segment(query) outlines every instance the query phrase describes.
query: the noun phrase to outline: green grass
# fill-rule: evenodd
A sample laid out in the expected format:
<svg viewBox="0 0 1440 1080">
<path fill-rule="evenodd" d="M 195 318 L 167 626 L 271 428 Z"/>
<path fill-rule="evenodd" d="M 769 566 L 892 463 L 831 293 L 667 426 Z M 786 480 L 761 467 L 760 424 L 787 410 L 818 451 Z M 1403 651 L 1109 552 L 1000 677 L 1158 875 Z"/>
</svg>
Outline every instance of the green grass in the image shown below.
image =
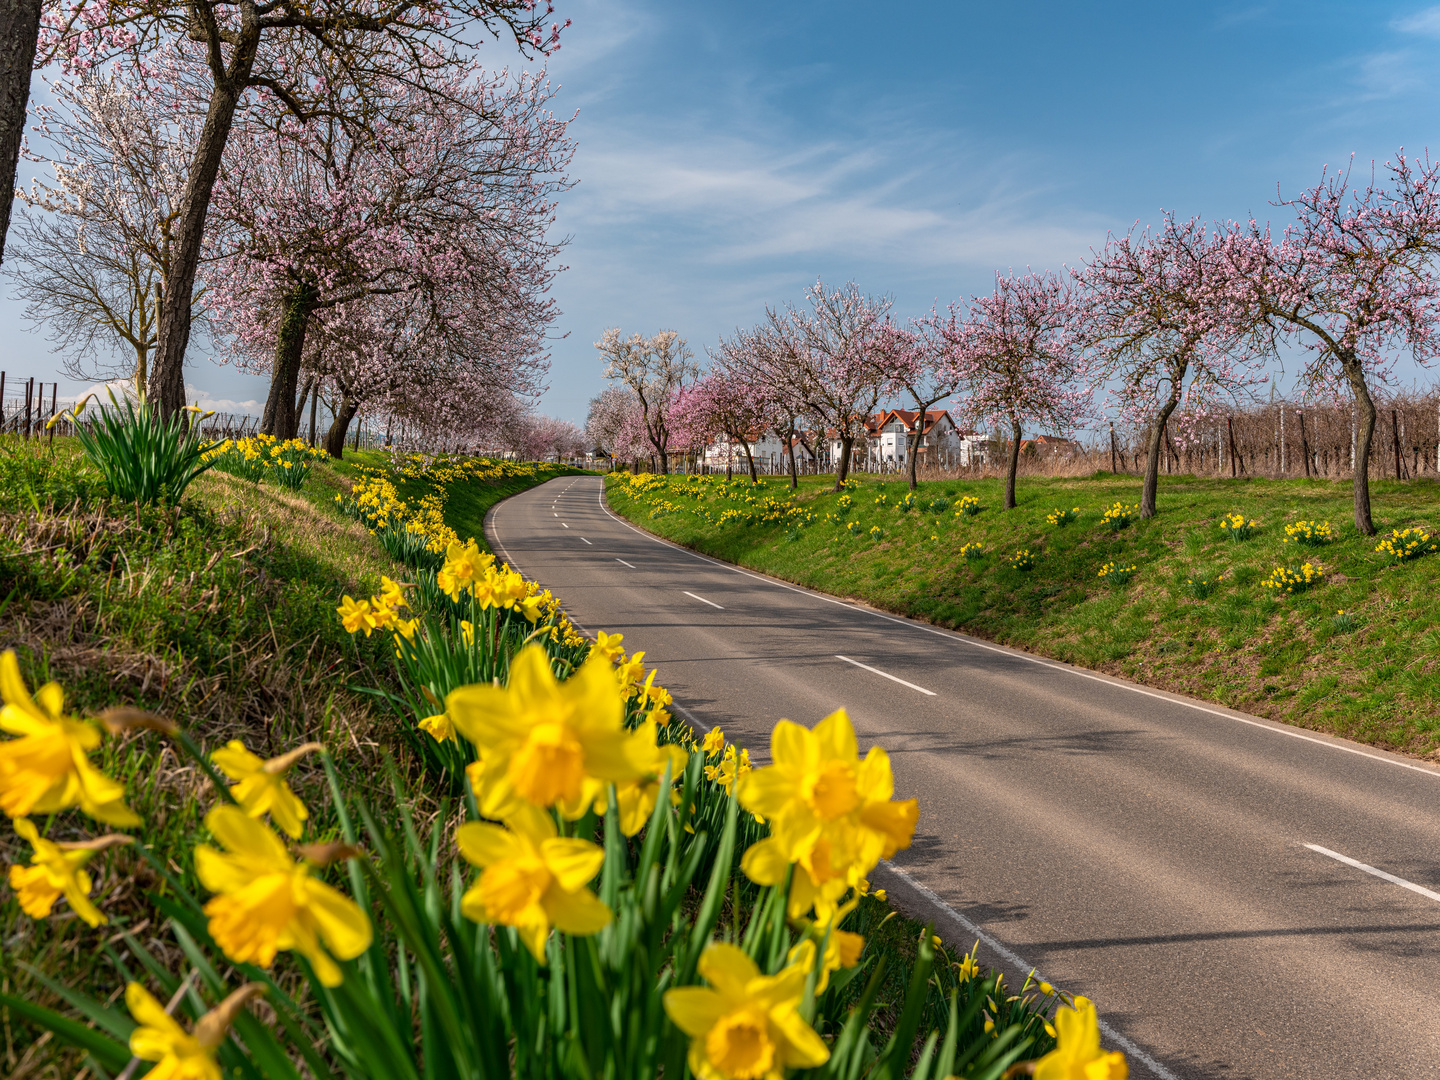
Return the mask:
<svg viewBox="0 0 1440 1080">
<path fill-rule="evenodd" d="M 1104 510 L 1114 502 L 1139 503 L 1137 479 L 1103 473 L 1083 478 L 1025 478 L 1016 510 L 1003 511 L 1001 480 L 923 482 L 918 502 L 976 496 L 984 509 L 971 517 L 897 510 L 905 482 L 862 479 L 844 511 L 824 478 L 805 481 L 791 499 L 786 478 L 767 479 L 753 492 L 748 482 L 701 484 L 676 476 L 656 492 L 634 494 L 616 477 L 606 483 L 611 508 L 660 535 L 716 556 L 781 578 L 1013 646 L 1251 712 L 1412 754 L 1437 756 L 1440 728 L 1440 554 L 1394 566 L 1352 525 L 1349 483 L 1161 477 L 1157 517 L 1113 532 L 1100 523 Z M 1440 484 L 1421 481 L 1372 483 L 1375 523 L 1379 530 L 1440 525 Z M 1307 561 L 1323 564 L 1324 581 L 1302 593 L 1278 597 L 1260 585 L 1279 566 L 1297 567 Z M 1300 520 L 1330 521 L 1338 538 L 1318 548 L 1286 543 L 1285 526 Z M 1221 516 L 1235 511 L 1262 523 L 1255 537 L 1230 542 L 1218 525 Z M 1108 562 L 1139 567 L 1126 585 L 1108 585 L 1096 572 Z M 812 522 L 796 527 L 777 520 L 787 505 L 810 511 Z M 1048 513 L 1079 506 L 1079 519 L 1063 528 L 1047 523 Z M 1034 570 L 1013 570 L 1010 558 L 1022 547 L 1035 555 Z M 1203 598 L 1190 583 L 1197 575 L 1224 574 Z M 959 554 L 969 541 L 983 544 L 987 556 L 972 562 Z M 1340 608 L 1354 615 L 1354 629 L 1341 630 L 1334 617 Z M 751 515 L 755 525 L 733 517 L 718 525 L 726 509 Z M 878 543 L 867 536 L 873 524 L 885 530 Z M 843 526 L 858 521 L 858 536 Z"/>
</svg>

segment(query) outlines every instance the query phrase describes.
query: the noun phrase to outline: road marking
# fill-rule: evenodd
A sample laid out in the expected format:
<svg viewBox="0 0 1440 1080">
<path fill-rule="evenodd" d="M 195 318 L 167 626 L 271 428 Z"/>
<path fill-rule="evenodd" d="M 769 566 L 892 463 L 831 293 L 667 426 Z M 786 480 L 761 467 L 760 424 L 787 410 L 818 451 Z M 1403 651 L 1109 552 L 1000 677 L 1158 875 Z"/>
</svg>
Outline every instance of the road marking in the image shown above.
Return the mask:
<svg viewBox="0 0 1440 1080">
<path fill-rule="evenodd" d="M 616 561 L 621 563 L 626 566 L 633 569 L 636 568 L 634 565 L 629 563 L 624 560 L 617 557 Z"/>
<path fill-rule="evenodd" d="M 842 655 L 836 654 L 836 658 L 900 684 L 930 696 L 936 696 L 935 692 L 929 690 L 885 672 Z"/>
<path fill-rule="evenodd" d="M 571 527 L 567 524 L 562 522 L 562 527 L 569 529 Z"/>
<path fill-rule="evenodd" d="M 551 515 L 558 518 L 558 513 L 554 513 Z"/>
<path fill-rule="evenodd" d="M 581 539 L 588 544 L 593 545 L 589 540 L 582 536 Z"/>
<path fill-rule="evenodd" d="M 1440 893 L 1431 890 L 1339 853 L 1315 844 L 1305 843 L 1304 847 L 1381 879 L 1397 885 L 1435 901 L 1440 902 Z"/>
<path fill-rule="evenodd" d="M 952 642 L 1019 660 L 1126 691 L 1274 733 L 1440 779 L 1440 769 L 1399 760 L 1310 735 L 1278 725 L 1220 710 L 1178 696 L 1133 685 L 1103 675 L 1008 648 L 992 645 L 952 631 L 943 630 L 914 621 L 859 607 L 843 600 L 767 577 L 681 547 L 647 532 L 614 514 L 604 503 L 604 487 L 597 494 L 597 502 L 604 513 L 618 524 L 641 536 L 676 552 L 781 589 L 948 640 Z"/>
<path fill-rule="evenodd" d="M 721 606 L 709 600 L 688 591 L 684 591 L 684 595 L 686 595 L 709 605 L 719 610 L 724 610 Z"/>
</svg>

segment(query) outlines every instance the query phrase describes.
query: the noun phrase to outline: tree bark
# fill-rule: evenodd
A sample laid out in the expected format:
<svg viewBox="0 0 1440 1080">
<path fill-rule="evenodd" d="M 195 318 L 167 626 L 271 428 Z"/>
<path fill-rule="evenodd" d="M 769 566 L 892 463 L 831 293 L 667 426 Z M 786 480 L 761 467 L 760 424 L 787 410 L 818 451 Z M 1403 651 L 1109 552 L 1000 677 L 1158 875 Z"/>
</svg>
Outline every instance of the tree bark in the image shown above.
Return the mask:
<svg viewBox="0 0 1440 1080">
<path fill-rule="evenodd" d="M 157 344 L 150 379 L 162 417 L 169 417 L 184 408 L 184 367 L 191 326 L 191 304 L 209 204 L 238 104 L 249 80 L 261 34 L 253 0 L 241 0 L 238 42 L 224 73 L 211 71 L 215 80 L 205 121 L 192 161 L 179 221 L 174 235 L 170 266 L 166 270 Z"/>
<path fill-rule="evenodd" d="M 41 0 L 0 0 L 0 262 L 3 262 L 4 242 L 11 216 L 21 146 L 27 112 L 30 84 L 35 57 L 42 6 Z"/>
<path fill-rule="evenodd" d="M 1351 385 L 1358 415 L 1356 439 L 1353 489 L 1353 509 L 1355 526 L 1362 535 L 1373 536 L 1376 532 L 1372 521 L 1368 481 L 1368 467 L 1372 440 L 1377 418 L 1377 410 L 1364 378 L 1359 359 L 1351 353 L 1340 357 L 1342 369 Z"/>
<path fill-rule="evenodd" d="M 299 415 L 296 400 L 297 386 L 306 332 L 315 297 L 315 291 L 307 285 L 301 284 L 285 297 L 278 333 L 271 385 L 262 417 L 261 432 L 283 440 L 294 439 L 298 435 Z"/>
<path fill-rule="evenodd" d="M 1178 397 L 1172 396 L 1165 404 L 1152 423 L 1148 442 L 1146 464 L 1141 499 L 1140 514 L 1142 518 L 1156 517 L 1156 505 L 1159 459 L 1165 439 L 1165 427 L 1169 417 L 1178 405 Z"/>
<path fill-rule="evenodd" d="M 1007 510 L 1015 508 L 1016 504 L 1015 492 L 1022 431 L 1018 418 L 1011 416 L 1012 436 L 1008 467 L 1004 506 Z"/>
<path fill-rule="evenodd" d="M 752 453 L 748 443 L 748 439 L 743 436 L 738 436 L 741 445 L 744 450 L 747 461 L 748 469 L 752 480 L 752 484 L 758 484 L 758 477 Z"/>
<path fill-rule="evenodd" d="M 917 417 L 913 439 L 907 434 L 907 441 L 909 445 L 909 452 L 908 487 L 911 492 L 916 491 L 918 484 L 918 453 L 920 441 L 923 436 L 925 410 L 922 406 Z"/>
<path fill-rule="evenodd" d="M 798 470 L 795 449 L 795 432 L 792 424 L 787 438 L 788 456 L 790 471 L 790 487 L 793 492 L 798 489 Z"/>
<path fill-rule="evenodd" d="M 347 396 L 343 396 L 325 440 L 325 449 L 330 456 L 337 459 L 342 457 L 349 425 L 358 411 L 359 402 Z"/>
<path fill-rule="evenodd" d="M 840 459 L 837 465 L 836 481 L 834 491 L 840 492 L 848 475 L 854 438 L 850 436 L 842 436 Z"/>
</svg>

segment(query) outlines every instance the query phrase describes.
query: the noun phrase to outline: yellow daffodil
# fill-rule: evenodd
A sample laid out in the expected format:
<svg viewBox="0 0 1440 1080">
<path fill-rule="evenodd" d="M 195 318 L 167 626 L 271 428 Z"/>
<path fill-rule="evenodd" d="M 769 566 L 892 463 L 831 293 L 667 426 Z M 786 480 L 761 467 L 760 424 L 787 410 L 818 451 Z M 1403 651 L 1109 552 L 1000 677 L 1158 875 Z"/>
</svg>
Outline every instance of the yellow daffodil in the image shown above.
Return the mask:
<svg viewBox="0 0 1440 1080">
<path fill-rule="evenodd" d="M 619 682 L 621 699 L 628 698 L 633 687 L 641 683 L 645 676 L 645 667 L 643 661 L 645 651 L 639 651 L 616 667 L 615 672 Z"/>
<path fill-rule="evenodd" d="M 64 713 L 64 692 L 56 682 L 47 683 L 31 698 L 20 674 L 18 660 L 13 650 L 0 654 L 0 696 L 5 706 L 0 711 L 0 729 L 20 737 L 0 743 L 0 809 L 13 819 L 34 813 L 51 814 L 75 806 L 92 818 L 115 826 L 137 826 L 142 820 L 123 803 L 124 787 L 95 769 L 88 761 L 88 753 L 99 746 L 102 733 L 93 725 Z"/>
<path fill-rule="evenodd" d="M 1105 1053 L 1101 1051 L 1097 1014 L 1094 1004 L 1082 995 L 1074 998 L 1074 1008 L 1060 1008 L 1055 1017 L 1058 1046 L 1036 1062 L 1034 1080 L 1128 1080 L 1128 1066 L 1123 1053 L 1116 1051 Z"/>
<path fill-rule="evenodd" d="M 842 968 L 852 968 L 858 963 L 865 941 L 863 935 L 839 929 L 838 924 L 859 902 L 851 900 L 836 910 L 824 921 L 815 923 L 808 936 L 791 949 L 788 955 L 789 962 L 798 965 L 808 974 L 814 966 L 819 940 L 825 938 L 825 950 L 816 987 L 817 994 L 826 990 L 831 973 Z"/>
<path fill-rule="evenodd" d="M 129 1037 L 129 1049 L 135 1058 L 158 1063 L 146 1075 L 151 1080 L 222 1080 L 223 1074 L 215 1058 L 216 1049 L 223 1043 L 236 1016 L 248 1001 L 264 993 L 263 985 L 252 982 L 231 994 L 214 1009 L 208 1012 L 197 1021 L 192 1032 L 188 1033 L 141 984 L 132 982 L 126 988 L 126 1004 L 138 1025 Z"/>
<path fill-rule="evenodd" d="M 438 742 L 458 742 L 456 730 L 447 713 L 442 712 L 425 717 L 418 722 L 418 727 L 429 734 Z"/>
<path fill-rule="evenodd" d="M 725 745 L 725 736 L 723 730 L 717 727 L 706 733 L 702 740 L 701 746 L 707 757 L 722 751 Z"/>
<path fill-rule="evenodd" d="M 602 656 L 613 663 L 618 663 L 624 660 L 625 652 L 622 646 L 623 634 L 609 634 L 600 630 L 591 649 L 592 654 L 597 654 Z"/>
<path fill-rule="evenodd" d="M 375 628 L 376 624 L 369 600 L 354 600 L 348 594 L 343 596 L 341 606 L 336 609 L 341 618 L 343 628 L 351 634 L 361 631 L 368 637 Z"/>
<path fill-rule="evenodd" d="M 106 924 L 108 918 L 88 899 L 92 888 L 91 878 L 83 868 L 95 854 L 109 847 L 132 842 L 132 837 L 113 834 L 81 842 L 59 843 L 40 837 L 34 824 L 26 818 L 18 818 L 13 823 L 16 833 L 29 842 L 33 850 L 29 866 L 10 865 L 9 882 L 24 912 L 36 919 L 48 917 L 56 901 L 63 895 L 77 915 L 92 927 Z"/>
<path fill-rule="evenodd" d="M 324 986 L 338 986 L 342 980 L 342 972 L 331 956 L 345 961 L 361 955 L 372 941 L 371 923 L 356 902 L 312 876 L 307 862 L 294 862 L 275 833 L 237 807 L 222 804 L 206 814 L 205 825 L 225 849 L 221 851 L 203 844 L 195 849 L 196 872 L 206 888 L 217 894 L 203 909 L 209 917 L 209 931 L 226 956 L 237 962 L 251 962 L 269 968 L 278 950 L 295 950 L 307 958 Z"/>
<path fill-rule="evenodd" d="M 473 539 L 462 545 L 458 540 L 450 542 L 445 551 L 445 562 L 437 573 L 437 584 L 441 591 L 449 595 L 452 601 L 458 601 L 461 591 L 474 591 L 474 586 L 482 580 L 494 564 L 494 556 L 479 551 L 477 543 Z"/>
<path fill-rule="evenodd" d="M 770 858 L 781 854 L 788 862 L 802 862 L 810 869 L 816 884 L 823 884 L 830 874 L 843 875 L 853 887 L 881 860 L 910 844 L 919 814 L 916 800 L 893 801 L 893 777 L 887 753 L 875 746 L 859 761 L 855 732 L 843 708 L 821 721 L 812 731 L 784 719 L 773 729 L 771 749 L 773 765 L 755 771 L 741 781 L 737 793 L 743 807 L 771 821 Z M 823 840 L 829 850 L 817 851 Z"/>
<path fill-rule="evenodd" d="M 385 575 L 381 579 L 382 588 L 377 598 L 386 606 L 392 609 L 398 609 L 406 604 L 402 586 Z"/>
<path fill-rule="evenodd" d="M 732 792 L 737 781 L 750 773 L 752 770 L 747 749 L 738 748 L 733 744 L 726 746 L 720 761 L 714 765 L 707 765 L 704 770 L 706 778 L 721 784 L 727 794 Z"/>
<path fill-rule="evenodd" d="M 646 751 L 649 760 L 643 763 L 647 775 L 638 779 L 620 782 L 615 785 L 621 830 L 627 836 L 634 836 L 648 822 L 654 811 L 667 765 L 669 765 L 672 785 L 681 780 L 689 757 L 688 753 L 679 746 L 658 743 L 656 739 L 656 721 L 653 713 L 637 729 L 634 754 L 638 758 L 642 749 Z M 597 813 L 603 814 L 608 804 L 603 790 L 596 799 L 594 808 Z"/>
<path fill-rule="evenodd" d="M 239 740 L 231 740 L 224 748 L 214 751 L 211 756 L 213 763 L 229 778 L 239 782 L 229 788 L 231 795 L 249 816 L 257 818 L 269 813 L 274 824 L 295 840 L 299 838 L 308 815 L 307 809 L 285 782 L 284 773 L 305 754 L 324 749 L 320 743 L 307 743 L 281 756 L 265 760 L 251 752 Z"/>
<path fill-rule="evenodd" d="M 603 657 L 591 657 L 563 684 L 556 680 L 543 646 L 532 642 L 512 658 L 508 686 L 470 685 L 450 692 L 445 707 L 457 729 L 478 748 L 485 767 L 476 794 L 486 817 L 503 818 L 512 815 L 517 797 L 541 808 L 559 805 L 568 816 L 578 816 L 592 804 L 604 781 L 619 782 L 638 779 L 646 774 L 644 735 L 624 730 L 622 704 L 616 696 L 613 670 Z"/>
<path fill-rule="evenodd" d="M 459 624 L 463 641 L 467 647 L 473 647 L 475 639 L 473 624 L 469 621 L 461 620 Z"/>
<path fill-rule="evenodd" d="M 396 633 L 407 641 L 413 641 L 419 622 L 418 618 L 407 620 L 397 618 L 393 628 Z"/>
<path fill-rule="evenodd" d="M 689 1064 L 691 1072 L 702 1080 L 779 1080 L 788 1069 L 816 1067 L 828 1061 L 829 1049 L 799 1013 L 807 972 L 797 965 L 788 966 L 775 976 L 764 976 L 739 947 L 718 942 L 707 947 L 697 966 L 709 987 L 681 987 L 667 991 L 662 1004 L 673 1022 L 690 1037 Z"/>
<path fill-rule="evenodd" d="M 383 601 L 381 597 L 377 596 L 370 599 L 370 616 L 376 630 L 384 630 L 391 629 L 398 620 L 398 613 Z"/>
<path fill-rule="evenodd" d="M 588 889 L 588 883 L 600 872 L 605 852 L 589 840 L 559 837 L 549 816 L 531 807 L 523 807 L 517 815 L 507 820 L 507 827 L 471 821 L 458 828 L 456 838 L 460 854 L 483 871 L 478 882 L 462 896 L 461 912 L 476 922 L 515 927 L 538 963 L 545 963 L 545 947 L 552 926 L 571 935 L 590 936 L 610 923 L 612 911 Z"/>
</svg>

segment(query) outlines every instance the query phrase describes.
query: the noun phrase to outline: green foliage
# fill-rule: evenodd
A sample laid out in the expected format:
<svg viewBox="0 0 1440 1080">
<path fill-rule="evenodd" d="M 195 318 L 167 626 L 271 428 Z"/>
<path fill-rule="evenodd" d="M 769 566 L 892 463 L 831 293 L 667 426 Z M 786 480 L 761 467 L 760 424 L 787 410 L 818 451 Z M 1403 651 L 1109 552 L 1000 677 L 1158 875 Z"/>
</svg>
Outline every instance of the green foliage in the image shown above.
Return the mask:
<svg viewBox="0 0 1440 1080">
<path fill-rule="evenodd" d="M 112 494 L 123 501 L 146 505 L 158 502 L 177 503 L 195 478 L 211 467 L 204 457 L 208 445 L 188 411 L 175 414 L 167 420 L 142 397 L 137 404 L 126 397 L 122 402 L 112 395 L 110 407 L 101 407 L 93 418 L 83 419 L 75 425 L 76 436 L 88 460 L 103 476 Z"/>
</svg>

